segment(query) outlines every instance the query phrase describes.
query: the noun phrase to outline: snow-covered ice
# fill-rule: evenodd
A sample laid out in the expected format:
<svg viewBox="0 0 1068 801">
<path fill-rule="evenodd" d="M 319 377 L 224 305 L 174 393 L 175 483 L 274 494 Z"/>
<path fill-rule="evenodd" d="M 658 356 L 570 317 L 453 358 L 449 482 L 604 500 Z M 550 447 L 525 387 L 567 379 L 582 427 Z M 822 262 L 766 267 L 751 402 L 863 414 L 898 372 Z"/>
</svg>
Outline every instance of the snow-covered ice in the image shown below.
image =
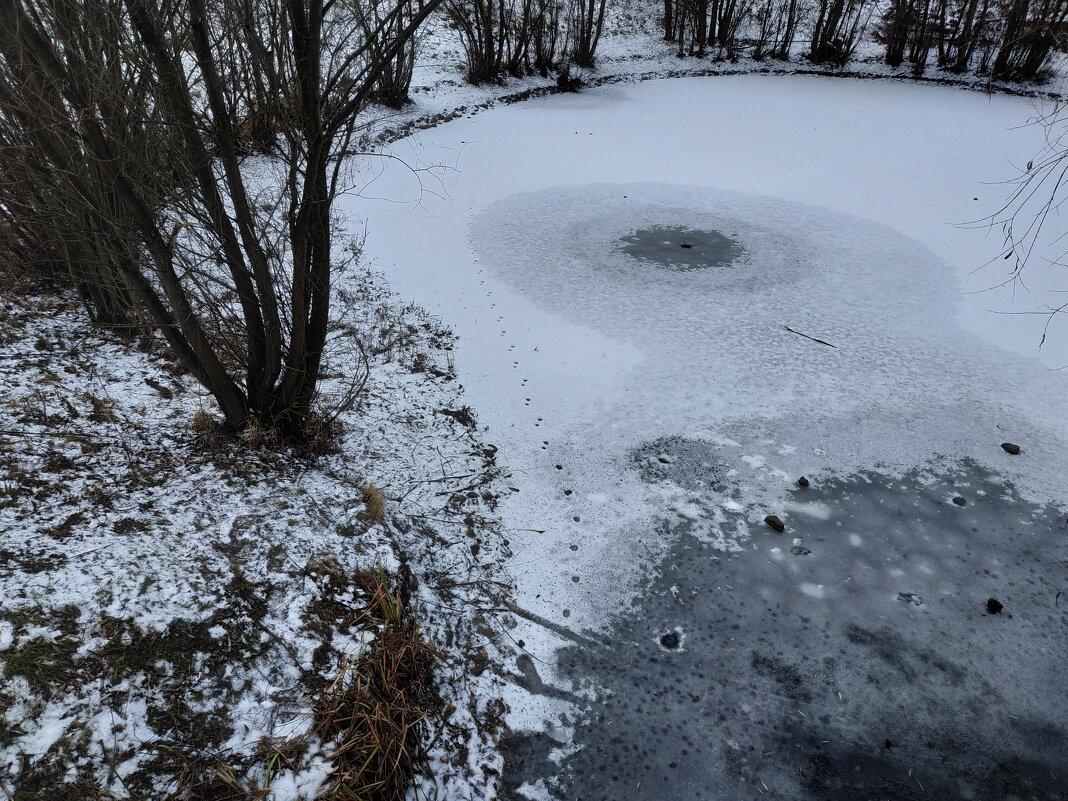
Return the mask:
<svg viewBox="0 0 1068 801">
<path fill-rule="evenodd" d="M 1065 279 L 1036 259 L 1028 266 L 1029 290 L 984 290 L 1003 281 L 1000 232 L 966 224 L 998 212 L 1019 169 L 1042 144 L 1042 129 L 1026 123 L 1043 110 L 1035 101 L 898 83 L 746 76 L 622 84 L 493 110 L 409 137 L 394 148 L 415 167 L 441 166 L 437 185 L 393 162 L 368 164 L 384 202 L 352 198 L 347 206 L 369 222 L 366 251 L 401 290 L 450 323 L 459 335 L 457 371 L 515 490 L 502 507 L 513 550 L 519 607 L 558 630 L 532 622 L 516 630 L 549 682 L 560 628 L 595 635 L 632 602 L 645 572 L 662 558 L 674 531 L 690 528 L 700 491 L 648 483 L 634 467 L 644 444 L 670 437 L 715 446 L 709 481 L 730 497 L 704 501 L 705 541 L 731 552 L 761 530 L 764 507 L 783 503 L 792 476 L 847 474 L 876 467 L 893 476 L 938 459 L 968 460 L 1009 476 L 1026 498 L 1065 504 L 1065 374 L 1067 332 L 1056 327 L 1040 350 L 1041 318 L 995 313 L 1040 310 Z M 730 266 L 687 271 L 664 269 L 623 252 L 627 237 L 650 226 L 717 231 L 741 243 L 745 253 Z M 557 713 L 522 693 L 512 698 L 512 725 L 537 727 Z M 842 588 L 799 582 L 800 592 L 814 598 L 834 597 Z M 1028 459 L 1010 460 L 997 445 L 1006 440 L 1026 443 Z M 819 522 L 821 509 L 794 510 Z"/>
</svg>

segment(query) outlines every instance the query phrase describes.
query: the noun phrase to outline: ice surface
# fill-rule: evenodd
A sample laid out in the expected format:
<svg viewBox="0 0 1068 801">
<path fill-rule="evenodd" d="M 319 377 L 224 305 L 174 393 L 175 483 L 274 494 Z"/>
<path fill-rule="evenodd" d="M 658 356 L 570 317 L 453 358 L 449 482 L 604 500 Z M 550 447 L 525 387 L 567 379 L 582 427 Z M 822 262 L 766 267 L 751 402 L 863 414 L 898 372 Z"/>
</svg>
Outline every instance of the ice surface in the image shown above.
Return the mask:
<svg viewBox="0 0 1068 801">
<path fill-rule="evenodd" d="M 752 552 L 769 511 L 782 515 L 788 529 L 777 544 L 785 567 L 818 552 L 807 540 L 793 544 L 795 526 L 827 524 L 819 507 L 790 512 L 788 490 L 798 476 L 850 475 L 877 467 L 892 480 L 924 464 L 965 459 L 1010 479 L 1023 499 L 1064 504 L 1068 441 L 1062 403 L 1068 387 L 1063 344 L 1038 350 L 1040 326 L 1033 317 L 991 313 L 1035 308 L 1058 280 L 1035 263 L 1031 295 L 966 294 L 1000 282 L 999 267 L 980 269 L 1001 251 L 998 233 L 956 225 L 996 212 L 1006 195 L 1002 184 L 1041 144 L 1041 131 L 1023 124 L 1037 111 L 1029 101 L 913 86 L 813 79 L 741 77 L 653 82 L 499 109 L 407 139 L 402 149 L 420 164 L 447 164 L 432 195 L 425 174 L 385 166 L 376 188 L 391 204 L 352 200 L 350 208 L 368 219 L 367 251 L 401 288 L 457 329 L 457 372 L 515 490 L 502 506 L 515 556 L 511 566 L 529 621 L 513 633 L 534 656 L 543 683 L 557 692 L 599 691 L 555 667 L 554 651 L 572 635 L 600 640 L 625 610 L 642 608 L 645 576 L 665 568 L 680 537 L 697 543 L 710 564 Z M 746 256 L 728 269 L 657 270 L 622 252 L 621 239 L 657 227 L 718 231 L 741 244 Z M 749 602 L 787 589 L 811 603 L 839 603 L 847 592 L 842 581 L 797 574 L 777 590 L 771 582 L 749 592 Z M 512 702 L 512 725 L 558 725 L 559 703 L 528 696 Z M 843 531 L 842 543 L 861 559 L 873 547 L 870 531 Z M 1007 440 L 1024 443 L 1024 458 L 1007 456 L 998 445 Z M 821 586 L 822 601 L 804 594 L 801 585 Z M 667 629 L 641 633 L 643 643 Z"/>
<path fill-rule="evenodd" d="M 754 535 L 754 548 L 721 560 L 709 560 L 706 546 L 684 531 L 643 593 L 636 613 L 620 615 L 601 646 L 565 648 L 559 656 L 566 677 L 577 683 L 601 682 L 606 688 L 582 712 L 576 741 L 581 747 L 555 782 L 553 798 L 642 801 L 750 798 L 766 793 L 791 801 L 955 798 L 1059 798 L 1068 777 L 1062 751 L 1068 731 L 1068 647 L 1062 635 L 1068 608 L 1056 601 L 1064 579 L 1061 565 L 1033 557 L 1036 551 L 1064 549 L 1063 519 L 1057 509 L 1024 503 L 1014 491 L 993 492 L 1001 481 L 971 464 L 929 474 L 914 473 L 896 481 L 872 472 L 794 492 L 827 506 L 829 516 L 798 521 L 793 528 L 808 547 L 782 554 L 782 536 L 770 531 Z M 514 784 L 556 771 L 540 753 L 551 746 L 542 737 L 523 740 L 512 763 Z M 664 631 L 687 631 L 684 650 L 654 646 Z M 866 532 L 866 548 L 854 548 L 845 532 L 855 527 Z M 984 605 L 990 596 L 1005 602 L 1003 612 L 992 616 Z M 947 489 L 971 501 L 965 508 L 943 499 Z"/>
<path fill-rule="evenodd" d="M 744 250 L 737 242 L 717 231 L 693 229 L 682 226 L 658 226 L 650 228 L 643 228 L 621 238 L 623 252 L 645 263 L 677 270 L 688 270 L 730 266 L 743 256 Z"/>
<path fill-rule="evenodd" d="M 611 482 L 619 455 L 640 444 L 687 432 L 703 437 L 726 433 L 748 445 L 737 466 L 773 487 L 815 465 L 854 465 L 877 460 L 903 464 L 931 448 L 954 454 L 970 439 L 970 454 L 989 445 L 975 437 L 990 422 L 1008 419 L 1056 420 L 1063 381 L 1001 350 L 977 346 L 974 337 L 950 322 L 956 299 L 952 268 L 919 243 L 884 225 L 819 207 L 713 188 L 645 183 L 551 187 L 501 200 L 473 218 L 472 230 L 477 262 L 545 312 L 644 354 L 639 364 L 616 373 L 619 386 L 605 392 L 591 370 L 544 378 L 522 390 L 536 397 L 540 414 L 530 438 L 543 442 L 537 430 L 564 428 L 565 436 L 545 434 L 551 461 L 563 465 L 560 479 Z M 620 236 L 649 224 L 724 231 L 746 248 L 746 259 L 729 270 L 653 271 L 619 249 Z M 645 491 L 631 488 L 613 510 L 579 510 L 569 497 L 574 516 L 605 533 L 612 551 L 639 559 L 641 519 L 627 523 L 632 534 L 620 539 L 623 507 L 635 508 Z M 830 458 L 812 460 L 780 446 L 772 448 L 753 439 L 787 442 L 799 435 L 815 438 L 808 452 L 831 452 Z M 618 574 L 588 566 L 586 581 L 597 593 L 618 592 Z M 907 429 L 926 416 L 924 439 L 917 443 Z M 583 342 L 572 340 L 567 360 L 584 351 Z M 584 548 L 596 548 L 598 540 L 583 534 Z M 816 336 L 834 347 L 794 334 Z M 653 464 L 670 474 L 673 465 Z"/>
</svg>

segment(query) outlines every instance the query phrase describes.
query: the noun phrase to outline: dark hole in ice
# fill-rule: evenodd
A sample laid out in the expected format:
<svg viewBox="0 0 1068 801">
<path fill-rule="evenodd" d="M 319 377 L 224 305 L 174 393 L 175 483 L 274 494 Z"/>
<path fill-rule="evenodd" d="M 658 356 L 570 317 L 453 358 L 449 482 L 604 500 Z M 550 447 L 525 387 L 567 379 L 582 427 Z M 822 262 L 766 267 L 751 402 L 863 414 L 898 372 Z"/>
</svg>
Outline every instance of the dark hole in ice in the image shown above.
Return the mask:
<svg viewBox="0 0 1068 801">
<path fill-rule="evenodd" d="M 697 230 L 679 226 L 659 226 L 638 230 L 630 235 L 622 237 L 623 251 L 636 258 L 678 271 L 685 271 L 728 266 L 737 261 L 744 251 L 740 243 L 715 230 Z"/>
<path fill-rule="evenodd" d="M 671 631 L 660 636 L 660 644 L 667 649 L 674 650 L 679 648 L 681 640 L 678 631 Z"/>
</svg>

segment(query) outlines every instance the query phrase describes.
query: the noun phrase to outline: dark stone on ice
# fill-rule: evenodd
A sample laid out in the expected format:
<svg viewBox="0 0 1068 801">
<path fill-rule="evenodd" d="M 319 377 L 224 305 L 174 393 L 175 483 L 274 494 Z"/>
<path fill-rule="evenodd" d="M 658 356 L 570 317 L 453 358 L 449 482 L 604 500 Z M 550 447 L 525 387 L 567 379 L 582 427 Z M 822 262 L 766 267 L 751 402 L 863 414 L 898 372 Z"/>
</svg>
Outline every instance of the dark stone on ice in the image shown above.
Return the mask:
<svg viewBox="0 0 1068 801">
<path fill-rule="evenodd" d="M 665 648 L 671 650 L 675 650 L 679 648 L 680 644 L 680 638 L 677 631 L 672 631 L 665 634 L 660 637 L 660 644 Z"/>
<path fill-rule="evenodd" d="M 797 481 L 798 486 L 804 488 L 809 486 L 810 482 L 805 476 L 801 476 Z"/>
<path fill-rule="evenodd" d="M 1001 613 L 1004 607 L 1002 603 L 993 598 L 989 598 L 986 603 L 986 611 L 992 614 L 997 614 Z"/>
<path fill-rule="evenodd" d="M 776 515 L 769 515 L 764 518 L 764 522 L 770 527 L 781 534 L 785 530 L 785 526 L 782 520 Z"/>
<path fill-rule="evenodd" d="M 1016 444 L 1007 442 L 1001 444 L 1001 447 L 1008 453 L 1012 455 L 1016 455 L 1020 454 L 1021 450 L 1020 446 Z"/>
<path fill-rule="evenodd" d="M 963 507 L 967 505 L 967 500 L 960 496 L 956 496 L 952 498 L 952 503 L 960 507 Z"/>
</svg>

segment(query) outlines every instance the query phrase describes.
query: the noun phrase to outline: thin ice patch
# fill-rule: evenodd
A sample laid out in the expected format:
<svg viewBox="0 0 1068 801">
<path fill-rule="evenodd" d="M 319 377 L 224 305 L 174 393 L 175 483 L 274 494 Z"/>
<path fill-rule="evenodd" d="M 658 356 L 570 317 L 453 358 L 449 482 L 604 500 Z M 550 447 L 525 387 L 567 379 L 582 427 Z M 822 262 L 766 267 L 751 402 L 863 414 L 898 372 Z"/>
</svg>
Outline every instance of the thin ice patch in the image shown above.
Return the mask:
<svg viewBox="0 0 1068 801">
<path fill-rule="evenodd" d="M 664 225 L 641 229 L 620 238 L 622 251 L 644 263 L 676 271 L 684 271 L 733 266 L 743 257 L 744 249 L 740 243 L 716 230 L 704 230 L 674 225 Z"/>
</svg>

